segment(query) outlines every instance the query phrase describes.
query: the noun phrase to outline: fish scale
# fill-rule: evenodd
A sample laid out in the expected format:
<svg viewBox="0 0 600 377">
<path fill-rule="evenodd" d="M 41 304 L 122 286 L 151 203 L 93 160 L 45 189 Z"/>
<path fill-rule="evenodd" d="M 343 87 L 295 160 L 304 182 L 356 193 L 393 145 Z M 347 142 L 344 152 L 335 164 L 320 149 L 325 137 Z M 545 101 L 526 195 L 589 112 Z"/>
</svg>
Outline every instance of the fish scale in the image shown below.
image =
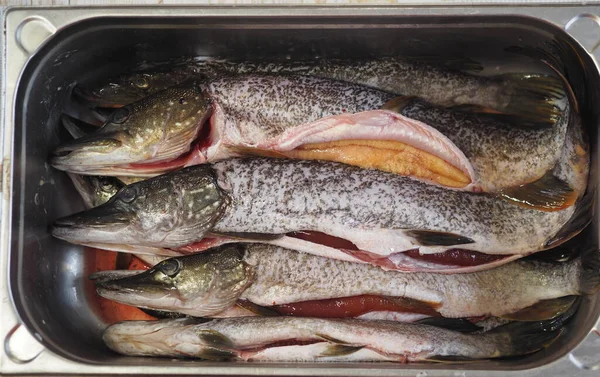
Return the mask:
<svg viewBox="0 0 600 377">
<path fill-rule="evenodd" d="M 408 229 L 448 232 L 470 238 L 474 243 L 461 244 L 460 248 L 494 254 L 518 254 L 541 250 L 548 239 L 558 232 L 574 212 L 573 206 L 559 211 L 545 212 L 516 206 L 493 196 L 448 190 L 385 172 L 363 169 L 337 163 L 324 162 L 258 159 L 233 159 L 212 164 L 219 177 L 219 185 L 226 190 L 233 201 L 212 230 L 219 232 L 242 232 L 276 234 L 307 230 L 317 231 L 349 240 L 363 250 L 385 255 L 418 247 L 418 242 L 404 233 Z M 435 247 L 435 253 L 451 248 Z M 421 246 L 420 251 L 427 252 L 428 248 Z"/>
</svg>

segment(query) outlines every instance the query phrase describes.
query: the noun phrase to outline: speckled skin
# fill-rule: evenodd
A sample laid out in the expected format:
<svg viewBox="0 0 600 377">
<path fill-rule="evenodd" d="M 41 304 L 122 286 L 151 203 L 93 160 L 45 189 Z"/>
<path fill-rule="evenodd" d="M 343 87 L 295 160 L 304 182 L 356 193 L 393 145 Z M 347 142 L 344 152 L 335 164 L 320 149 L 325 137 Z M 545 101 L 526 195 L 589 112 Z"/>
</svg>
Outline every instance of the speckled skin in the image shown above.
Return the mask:
<svg viewBox="0 0 600 377">
<path fill-rule="evenodd" d="M 579 258 L 566 263 L 554 264 L 532 261 L 519 261 L 490 270 L 464 274 L 406 273 L 383 270 L 375 266 L 330 259 L 269 245 L 257 244 L 230 244 L 208 252 L 175 258 L 169 262 L 160 263 L 150 270 L 137 275 L 115 280 L 107 271 L 97 276 L 108 276 L 96 283 L 100 296 L 129 305 L 186 314 L 193 316 L 215 316 L 232 307 L 238 298 L 263 306 L 364 295 L 410 298 L 432 306 L 444 317 L 455 318 L 486 316 L 500 316 L 513 313 L 543 300 L 581 294 L 582 262 Z M 160 267 L 165 263 L 180 266 L 176 273 L 166 276 Z"/>
<path fill-rule="evenodd" d="M 477 176 L 477 180 L 485 192 L 493 192 L 503 188 L 521 185 L 538 179 L 554 167 L 563 149 L 569 117 L 568 107 L 553 127 L 535 129 L 507 123 L 490 116 L 461 112 L 430 105 L 420 100 L 413 100 L 405 108 L 400 111 L 402 115 L 421 121 L 439 130 L 460 148 L 472 164 Z"/>
<path fill-rule="evenodd" d="M 451 356 L 475 359 L 509 356 L 532 352 L 541 348 L 558 334 L 546 333 L 530 342 L 523 342 L 523 333 L 497 332 L 490 334 L 464 334 L 432 326 L 382 321 L 366 321 L 353 319 L 337 320 L 285 317 L 245 317 L 240 318 L 217 319 L 199 324 L 190 319 L 151 321 L 127 321 L 110 326 L 102 336 L 108 347 L 121 354 L 134 356 L 207 357 L 217 348 L 227 352 L 221 354 L 221 358 L 231 358 L 241 360 L 251 360 L 256 357 L 264 361 L 272 358 L 259 357 L 266 345 L 279 341 L 299 339 L 306 340 L 316 340 L 330 346 L 335 344 L 322 338 L 337 339 L 341 344 L 363 347 L 376 353 L 360 353 L 364 356 L 354 361 L 417 361 L 439 356 Z M 288 349 L 273 359 L 292 361 L 341 361 L 350 359 L 346 354 L 336 354 L 326 357 L 321 353 L 329 348 L 310 345 L 296 348 L 294 353 Z M 301 352 L 304 348 L 309 349 L 312 353 Z"/>
<path fill-rule="evenodd" d="M 502 316 L 530 306 L 541 300 L 580 294 L 582 270 L 580 258 L 560 265 L 533 261 L 518 261 L 489 270 L 463 274 L 407 273 L 392 271 L 385 271 L 375 266 L 329 259 L 267 245 L 252 244 L 247 246 L 245 261 L 255 268 L 255 277 L 251 285 L 242 293 L 241 298 L 263 306 L 371 294 L 385 296 L 410 298 L 438 305 L 436 309 L 442 316 L 454 318 L 486 316 Z"/>
<path fill-rule="evenodd" d="M 395 95 L 358 85 L 337 81 L 297 75 L 284 76 L 280 75 L 243 75 L 216 79 L 203 86 L 210 97 L 221 108 L 221 113 L 216 115 L 218 131 L 225 138 L 249 145 L 257 144 L 271 138 L 279 136 L 288 129 L 312 122 L 325 117 L 346 113 L 350 114 L 380 108 Z"/>
<path fill-rule="evenodd" d="M 204 96 L 198 87 L 192 84 L 183 84 L 168 89 L 117 110 L 108 118 L 102 128 L 86 136 L 63 144 L 56 149 L 51 161 L 52 165 L 60 170 L 91 175 L 127 175 L 133 171 L 137 174 L 143 175 L 143 168 L 119 170 L 119 165 L 159 162 L 175 159 L 190 150 L 192 142 L 196 137 L 201 127 L 211 113 L 210 100 Z M 163 172 L 154 171 L 148 176 L 153 176 Z"/>
<path fill-rule="evenodd" d="M 387 58 L 368 60 L 347 60 L 325 59 L 308 62 L 244 62 L 209 60 L 200 64 L 211 67 L 217 72 L 221 71 L 238 74 L 243 73 L 294 73 L 345 81 L 375 88 L 397 94 L 416 96 L 430 102 L 445 106 L 465 104 L 475 104 L 500 110 L 508 107 L 512 95 L 511 84 L 500 77 L 479 77 L 456 71 L 452 71 L 415 59 Z"/>
<path fill-rule="evenodd" d="M 418 242 L 405 234 L 405 230 L 413 229 L 448 232 L 471 238 L 474 242 L 459 247 L 491 254 L 513 254 L 530 253 L 540 250 L 545 242 L 557 232 L 574 211 L 572 207 L 557 212 L 545 212 L 518 207 L 493 196 L 454 191 L 421 183 L 412 179 L 374 170 L 367 170 L 331 162 L 254 159 L 233 159 L 213 164 L 213 168 L 217 173 L 219 186 L 229 194 L 233 202 L 212 230 L 219 232 L 248 232 L 278 234 L 304 230 L 317 231 L 352 241 L 359 249 L 382 255 L 387 255 L 419 247 L 421 252 L 441 252 L 452 246 L 430 247 L 418 246 Z"/>
<path fill-rule="evenodd" d="M 231 61 L 210 59 L 189 64 L 185 66 L 179 65 L 170 70 L 148 71 L 126 75 L 111 79 L 107 83 L 80 89 L 79 92 L 92 101 L 106 105 L 127 104 L 190 78 L 199 77 L 219 78 L 225 75 L 264 73 L 288 74 L 293 73 L 346 81 L 398 94 L 418 96 L 430 102 L 446 106 L 465 104 L 476 104 L 501 110 L 510 105 L 511 97 L 515 95 L 511 81 L 498 77 L 479 77 L 456 71 L 452 71 L 414 59 L 390 58 L 369 60 L 332 60 L 324 59 L 312 61 L 285 61 L 271 62 Z"/>
</svg>

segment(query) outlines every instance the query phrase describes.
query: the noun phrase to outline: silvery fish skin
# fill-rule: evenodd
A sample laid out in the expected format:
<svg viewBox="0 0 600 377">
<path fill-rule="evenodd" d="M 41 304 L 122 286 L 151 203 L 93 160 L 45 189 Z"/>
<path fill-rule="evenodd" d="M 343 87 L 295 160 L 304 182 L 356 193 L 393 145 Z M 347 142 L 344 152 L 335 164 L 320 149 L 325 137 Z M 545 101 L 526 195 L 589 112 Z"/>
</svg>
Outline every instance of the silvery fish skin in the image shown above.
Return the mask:
<svg viewBox="0 0 600 377">
<path fill-rule="evenodd" d="M 483 334 L 465 334 L 432 326 L 373 320 L 341 319 L 333 320 L 310 318 L 278 317 L 245 317 L 239 318 L 214 319 L 203 324 L 191 319 L 183 319 L 152 321 L 126 321 L 110 326 L 102 335 L 107 346 L 118 353 L 129 356 L 190 357 L 212 360 L 280 361 L 392 361 L 399 362 L 447 360 L 481 359 L 528 354 L 543 348 L 553 341 L 560 333 L 560 328 L 544 332 L 545 326 L 537 323 L 519 323 L 506 325 Z"/>
<path fill-rule="evenodd" d="M 129 305 L 202 317 L 213 316 L 231 308 L 239 298 L 264 307 L 309 301 L 368 295 L 408 298 L 419 301 L 446 318 L 493 316 L 503 316 L 531 306 L 541 301 L 591 292 L 600 275 L 597 267 L 600 261 L 599 252 L 593 252 L 564 263 L 550 263 L 532 260 L 521 260 L 489 270 L 463 274 L 407 273 L 383 270 L 374 266 L 320 257 L 269 245 L 253 244 L 230 244 L 198 254 L 169 259 L 159 263 L 151 269 L 132 276 L 111 278 L 112 271 L 97 272 L 95 279 L 102 275 L 108 277 L 96 281 L 97 291 L 103 297 Z M 583 263 L 592 268 L 583 269 Z"/>
<path fill-rule="evenodd" d="M 575 211 L 575 205 L 556 212 L 546 212 L 515 206 L 497 197 L 444 189 L 393 174 L 329 162 L 283 160 L 256 158 L 252 159 L 232 159 L 209 165 L 195 166 L 126 186 L 104 205 L 57 220 L 52 230 L 53 235 L 71 242 L 118 250 L 122 244 L 129 245 L 124 251 L 144 252 L 165 255 L 165 248 L 177 249 L 197 242 L 209 234 L 233 235 L 233 238 L 268 243 L 327 257 L 378 264 L 385 259 L 387 268 L 413 271 L 418 269 L 458 271 L 456 266 L 421 265 L 401 252 L 418 249 L 420 253 L 439 253 L 457 248 L 489 254 L 506 255 L 514 259 L 546 248 L 545 243 L 562 229 Z M 345 248 L 339 249 L 285 235 L 297 231 L 319 232 L 351 242 L 358 251 Z M 473 269 L 490 268 L 489 263 Z M 474 271 L 469 267 L 463 272 Z"/>
<path fill-rule="evenodd" d="M 448 60 L 426 61 L 422 59 L 382 58 L 369 60 L 353 59 L 322 59 L 311 61 L 275 61 L 271 62 L 233 61 L 209 59 L 175 67 L 171 70 L 152 70 L 120 76 L 103 85 L 80 89 L 84 97 L 103 105 L 116 106 L 127 104 L 181 82 L 188 78 L 199 76 L 213 78 L 226 74 L 231 75 L 256 73 L 287 74 L 292 73 L 345 81 L 371 87 L 392 93 L 419 97 L 429 102 L 443 106 L 474 104 L 504 112 L 523 115 L 544 120 L 551 119 L 553 91 L 560 87 L 560 81 L 548 76 L 536 74 L 511 74 L 487 77 L 482 77 L 446 68 Z M 464 61 L 463 67 L 476 66 L 471 62 Z M 545 114 L 534 113 L 540 108 Z"/>
</svg>

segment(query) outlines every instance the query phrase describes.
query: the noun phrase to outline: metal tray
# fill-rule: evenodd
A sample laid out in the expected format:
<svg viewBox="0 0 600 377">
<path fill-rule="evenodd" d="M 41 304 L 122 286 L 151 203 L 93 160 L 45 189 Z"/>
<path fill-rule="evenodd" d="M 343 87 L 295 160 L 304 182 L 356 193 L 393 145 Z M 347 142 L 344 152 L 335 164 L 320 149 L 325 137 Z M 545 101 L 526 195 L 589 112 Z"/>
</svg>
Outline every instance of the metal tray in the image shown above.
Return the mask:
<svg viewBox="0 0 600 377">
<path fill-rule="evenodd" d="M 157 7 L 9 9 L 4 15 L 3 86 L 4 94 L 2 184 L 0 298 L 0 333 L 5 340 L 0 367 L 1 373 L 53 373 L 128 374 L 345 375 L 457 376 L 478 375 L 574 375 L 579 369 L 592 371 L 599 367 L 600 338 L 594 329 L 600 315 L 599 296 L 586 297 L 565 335 L 546 350 L 524 358 L 452 365 L 436 364 L 278 364 L 198 362 L 182 360 L 125 358 L 112 353 L 102 343 L 100 335 L 107 324 L 94 307 L 94 290 L 87 278 L 94 262 L 85 249 L 52 238 L 46 228 L 55 218 L 84 208 L 65 175 L 52 169 L 46 162 L 47 155 L 59 142 L 58 118 L 72 83 L 116 74 L 142 60 L 156 61 L 181 56 L 215 56 L 256 59 L 269 58 L 294 59 L 303 58 L 408 55 L 465 56 L 484 61 L 494 71 L 494 63 L 501 60 L 529 70 L 540 69 L 529 59 L 505 51 L 511 45 L 546 50 L 551 46 L 559 47 L 554 59 L 576 88 L 592 145 L 592 183 L 597 182 L 597 130 L 599 121 L 600 77 L 594 57 L 563 28 L 577 33 L 583 44 L 595 49 L 600 7 L 477 7 L 371 7 L 367 8 L 273 7 L 245 8 Z M 598 243 L 598 222 L 596 217 L 587 236 Z"/>
</svg>

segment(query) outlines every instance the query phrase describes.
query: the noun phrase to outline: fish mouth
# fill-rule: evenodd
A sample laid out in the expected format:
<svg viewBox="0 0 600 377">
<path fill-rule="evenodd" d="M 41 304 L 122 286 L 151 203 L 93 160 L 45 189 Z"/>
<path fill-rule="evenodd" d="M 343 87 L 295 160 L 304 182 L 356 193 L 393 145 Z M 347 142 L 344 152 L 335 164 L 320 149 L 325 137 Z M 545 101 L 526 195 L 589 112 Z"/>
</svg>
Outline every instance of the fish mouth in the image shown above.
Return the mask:
<svg viewBox="0 0 600 377">
<path fill-rule="evenodd" d="M 81 244 L 97 242 L 102 242 L 121 243 L 127 238 L 127 228 L 131 223 L 135 215 L 118 209 L 108 203 L 95 208 L 58 219 L 52 225 L 51 232 L 53 236 L 74 243 Z"/>
<path fill-rule="evenodd" d="M 91 89 L 85 88 L 80 86 L 76 86 L 73 90 L 73 94 L 78 98 L 96 107 L 103 108 L 110 108 L 114 109 L 122 107 L 126 105 L 144 97 L 138 96 L 132 93 L 128 93 L 129 95 L 124 96 L 120 96 L 112 95 L 111 100 L 108 100 L 107 97 L 96 91 Z"/>
<path fill-rule="evenodd" d="M 84 173 L 92 166 L 102 166 L 118 160 L 120 157 L 116 155 L 123 149 L 124 143 L 122 132 L 112 132 L 98 135 L 89 135 L 66 142 L 55 149 L 50 156 L 50 162 L 56 169 L 68 171 Z"/>
<path fill-rule="evenodd" d="M 177 290 L 172 286 L 162 283 L 153 276 L 151 270 L 147 271 L 140 271 L 130 276 L 120 277 L 113 271 L 104 271 L 103 275 L 94 276 L 96 289 L 97 293 L 104 298 L 112 300 L 128 305 L 141 307 L 156 308 L 168 307 L 178 300 Z"/>
</svg>

